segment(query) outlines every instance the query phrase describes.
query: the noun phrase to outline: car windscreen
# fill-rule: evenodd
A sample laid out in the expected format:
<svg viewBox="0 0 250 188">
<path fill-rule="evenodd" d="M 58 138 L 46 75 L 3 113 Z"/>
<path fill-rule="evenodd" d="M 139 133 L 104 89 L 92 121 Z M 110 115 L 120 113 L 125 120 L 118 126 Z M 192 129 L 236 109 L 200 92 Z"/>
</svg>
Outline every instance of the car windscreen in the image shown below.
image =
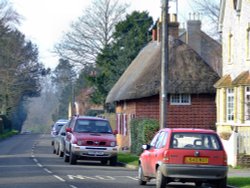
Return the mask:
<svg viewBox="0 0 250 188">
<path fill-rule="evenodd" d="M 76 132 L 82 132 L 99 133 L 112 133 L 112 130 L 110 126 L 108 121 L 98 120 L 90 120 L 78 119 L 76 122 L 76 124 L 74 130 Z"/>
<path fill-rule="evenodd" d="M 192 149 L 211 150 L 221 150 L 222 148 L 221 143 L 218 136 L 216 134 L 198 133 L 188 133 L 182 132 L 184 133 L 179 132 L 177 133 L 173 133 L 172 136 L 170 146 L 170 148 L 181 149 Z"/>
</svg>

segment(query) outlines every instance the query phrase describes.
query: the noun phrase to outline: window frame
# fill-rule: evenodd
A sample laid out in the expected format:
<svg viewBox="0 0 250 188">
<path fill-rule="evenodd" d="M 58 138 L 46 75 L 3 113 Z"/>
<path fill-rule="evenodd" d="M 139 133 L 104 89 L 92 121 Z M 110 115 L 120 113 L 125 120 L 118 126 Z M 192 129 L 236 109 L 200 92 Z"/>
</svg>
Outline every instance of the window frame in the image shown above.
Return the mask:
<svg viewBox="0 0 250 188">
<path fill-rule="evenodd" d="M 234 98 L 235 100 L 234 88 L 227 88 L 226 103 L 226 118 L 228 122 L 230 122 L 234 121 L 234 114 L 235 108 L 234 110 L 235 105 Z"/>
<path fill-rule="evenodd" d="M 170 105 L 191 105 L 191 95 L 189 94 L 171 94 L 170 97 Z M 187 97 L 185 100 L 184 97 Z M 177 98 L 174 98 L 175 97 Z M 186 101 L 188 102 L 185 102 Z"/>
</svg>

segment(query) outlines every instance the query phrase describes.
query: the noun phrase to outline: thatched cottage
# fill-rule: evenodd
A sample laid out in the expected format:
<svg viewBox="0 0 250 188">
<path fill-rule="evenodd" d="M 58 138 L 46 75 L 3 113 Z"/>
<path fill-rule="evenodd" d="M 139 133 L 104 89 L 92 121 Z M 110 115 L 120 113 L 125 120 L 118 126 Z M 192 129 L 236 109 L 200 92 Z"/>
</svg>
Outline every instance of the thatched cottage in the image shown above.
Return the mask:
<svg viewBox="0 0 250 188">
<path fill-rule="evenodd" d="M 168 95 L 167 114 L 167 127 L 181 127 L 206 128 L 215 129 L 216 114 L 215 93 L 214 83 L 220 78 L 220 66 L 218 66 L 221 58 L 218 52 L 221 48 L 220 45 L 200 30 L 200 20 L 191 20 L 189 27 L 197 27 L 189 29 L 180 35 L 179 34 L 178 24 L 175 20 L 169 23 L 169 56 L 167 90 Z M 109 93 L 106 99 L 107 103 L 115 102 L 116 106 L 118 137 L 120 147 L 129 147 L 129 122 L 133 117 L 151 118 L 159 120 L 160 98 L 159 98 L 161 79 L 161 47 L 160 26 L 157 31 L 153 30 L 153 40 L 144 47 L 133 61 L 114 86 Z M 213 58 L 213 61 L 205 61 L 202 57 L 202 52 L 208 60 Z M 190 44 L 185 43 L 186 39 Z M 193 44 L 196 50 L 192 49 Z M 212 53 L 214 49 L 217 53 Z M 193 41 L 197 39 L 200 41 Z M 200 35 L 195 37 L 194 35 Z"/>
</svg>

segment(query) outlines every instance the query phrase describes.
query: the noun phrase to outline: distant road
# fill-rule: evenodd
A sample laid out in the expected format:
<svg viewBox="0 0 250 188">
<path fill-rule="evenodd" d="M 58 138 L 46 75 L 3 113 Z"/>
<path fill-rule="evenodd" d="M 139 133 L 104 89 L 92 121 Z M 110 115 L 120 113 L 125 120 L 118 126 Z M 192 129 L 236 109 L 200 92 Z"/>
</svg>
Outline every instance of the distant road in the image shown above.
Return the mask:
<svg viewBox="0 0 250 188">
<path fill-rule="evenodd" d="M 139 186 L 137 182 L 137 171 L 117 166 L 118 167 L 113 167 L 106 165 L 101 165 L 100 162 L 79 161 L 77 165 L 70 165 L 64 162 L 63 159 L 52 153 L 51 139 L 50 135 L 28 134 L 24 134 L 22 135 L 18 135 L 0 142 L 0 188 L 140 188 L 155 187 L 155 181 L 150 182 L 145 186 Z M 166 186 L 166 188 L 195 188 L 193 184 L 171 184 Z"/>
</svg>

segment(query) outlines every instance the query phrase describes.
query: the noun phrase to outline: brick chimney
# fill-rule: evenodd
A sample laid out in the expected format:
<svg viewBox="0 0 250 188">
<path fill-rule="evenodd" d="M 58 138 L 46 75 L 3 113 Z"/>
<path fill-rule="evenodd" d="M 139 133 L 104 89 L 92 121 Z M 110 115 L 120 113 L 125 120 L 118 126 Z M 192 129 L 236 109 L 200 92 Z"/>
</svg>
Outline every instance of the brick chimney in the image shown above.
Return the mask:
<svg viewBox="0 0 250 188">
<path fill-rule="evenodd" d="M 189 14 L 189 21 L 188 19 L 187 24 L 186 41 L 185 42 L 192 48 L 200 55 L 201 55 L 201 22 L 199 18 L 199 14 L 197 14 L 193 13 L 193 18 L 191 18 L 191 14 Z"/>
<path fill-rule="evenodd" d="M 177 39 L 179 36 L 179 23 L 177 21 L 177 15 L 175 14 L 169 14 L 168 22 L 168 26 L 169 36 L 171 36 L 175 39 Z M 161 20 L 157 20 L 157 26 L 155 31 L 153 28 L 152 33 L 152 40 L 155 40 L 156 39 L 159 43 L 162 39 L 162 24 Z M 155 35 L 156 33 L 156 37 Z"/>
</svg>

